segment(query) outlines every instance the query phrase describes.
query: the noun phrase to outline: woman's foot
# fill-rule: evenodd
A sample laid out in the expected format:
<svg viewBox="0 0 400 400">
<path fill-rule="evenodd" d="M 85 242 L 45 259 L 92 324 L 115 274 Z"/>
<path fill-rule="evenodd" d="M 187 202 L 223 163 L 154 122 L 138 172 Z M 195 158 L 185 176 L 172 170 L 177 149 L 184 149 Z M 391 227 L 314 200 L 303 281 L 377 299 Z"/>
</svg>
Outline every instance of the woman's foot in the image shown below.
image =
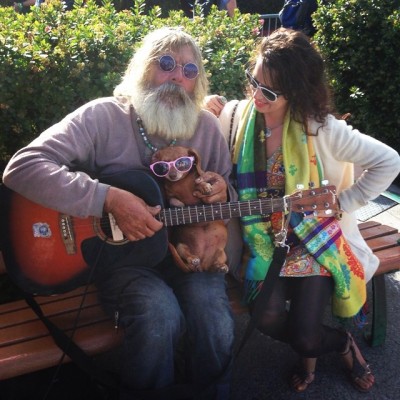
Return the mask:
<svg viewBox="0 0 400 400">
<path fill-rule="evenodd" d="M 292 389 L 299 393 L 306 391 L 309 385 L 313 382 L 315 378 L 315 374 L 316 358 L 303 358 L 301 361 L 301 365 L 295 369 L 290 382 Z"/>
<path fill-rule="evenodd" d="M 349 377 L 353 385 L 358 391 L 363 392 L 367 392 L 371 389 L 374 384 L 375 380 L 370 368 L 360 351 L 351 334 L 347 332 L 348 338 L 346 346 L 345 351 L 341 353 L 342 358 L 345 365 L 349 373 Z"/>
</svg>

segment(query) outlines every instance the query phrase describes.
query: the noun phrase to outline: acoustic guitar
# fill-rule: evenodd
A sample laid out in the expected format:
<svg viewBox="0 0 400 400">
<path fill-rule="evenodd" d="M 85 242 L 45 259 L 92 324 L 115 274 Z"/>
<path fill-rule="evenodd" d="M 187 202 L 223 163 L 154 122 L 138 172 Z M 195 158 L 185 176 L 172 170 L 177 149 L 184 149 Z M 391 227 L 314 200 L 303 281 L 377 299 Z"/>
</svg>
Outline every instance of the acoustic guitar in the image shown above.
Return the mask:
<svg viewBox="0 0 400 400">
<path fill-rule="evenodd" d="M 163 208 L 157 217 L 165 226 L 152 237 L 135 242 L 128 241 L 118 229 L 112 215 L 105 215 L 101 218 L 94 217 L 84 218 L 73 217 L 39 205 L 8 189 L 3 184 L 1 196 L 1 247 L 8 273 L 17 285 L 28 293 L 45 295 L 65 292 L 86 283 L 90 274 L 91 267 L 103 269 L 115 265 L 141 265 L 154 266 L 165 257 L 168 245 L 167 227 L 254 215 L 263 215 L 278 211 L 311 212 L 331 217 L 337 208 L 335 186 L 329 186 L 306 190 L 299 190 L 287 197 L 270 199 L 262 198 L 251 200 L 169 208 Z M 145 171 L 127 171 L 102 178 L 100 181 L 129 191 L 142 198 L 150 205 L 164 205 L 162 193 L 156 180 Z"/>
</svg>

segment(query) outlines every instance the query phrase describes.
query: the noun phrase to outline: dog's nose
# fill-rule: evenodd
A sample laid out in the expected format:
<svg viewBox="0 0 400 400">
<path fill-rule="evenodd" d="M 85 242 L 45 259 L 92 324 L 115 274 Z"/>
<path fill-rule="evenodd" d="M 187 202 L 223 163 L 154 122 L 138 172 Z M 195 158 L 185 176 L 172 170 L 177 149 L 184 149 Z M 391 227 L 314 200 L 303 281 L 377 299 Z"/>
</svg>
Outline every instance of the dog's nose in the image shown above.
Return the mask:
<svg viewBox="0 0 400 400">
<path fill-rule="evenodd" d="M 169 180 L 174 181 L 179 180 L 181 177 L 181 173 L 174 167 L 176 166 L 171 166 L 168 174 L 168 178 Z"/>
</svg>

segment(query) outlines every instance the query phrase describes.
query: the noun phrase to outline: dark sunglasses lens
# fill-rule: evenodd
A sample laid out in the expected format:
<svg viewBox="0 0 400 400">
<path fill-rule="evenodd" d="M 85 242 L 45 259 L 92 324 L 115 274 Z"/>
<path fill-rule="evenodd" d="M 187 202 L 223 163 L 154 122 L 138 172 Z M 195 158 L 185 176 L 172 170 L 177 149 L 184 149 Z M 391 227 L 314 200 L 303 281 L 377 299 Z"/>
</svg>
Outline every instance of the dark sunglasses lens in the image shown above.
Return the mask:
<svg viewBox="0 0 400 400">
<path fill-rule="evenodd" d="M 246 70 L 246 75 L 249 82 L 254 89 L 256 89 L 260 88 L 261 91 L 264 97 L 268 100 L 272 102 L 276 101 L 277 99 L 277 95 L 273 92 L 259 84 L 258 83 L 251 74 L 247 71 Z"/>
<path fill-rule="evenodd" d="M 175 161 L 175 167 L 178 171 L 183 172 L 187 171 L 191 168 L 192 164 L 192 162 L 191 158 L 187 157 L 181 157 Z"/>
<path fill-rule="evenodd" d="M 163 176 L 167 175 L 169 171 L 169 167 L 168 163 L 164 162 L 160 161 L 162 162 L 157 162 L 154 164 L 153 165 L 153 170 L 155 174 L 159 176 Z"/>
<path fill-rule="evenodd" d="M 261 91 L 264 97 L 268 100 L 272 102 L 276 101 L 277 97 L 276 94 L 269 90 L 260 86 Z"/>
<path fill-rule="evenodd" d="M 176 65 L 175 61 L 173 57 L 168 55 L 163 55 L 159 60 L 160 67 L 163 71 L 168 72 L 169 72 L 173 71 Z"/>
<path fill-rule="evenodd" d="M 188 79 L 195 79 L 199 73 L 197 65 L 193 63 L 189 63 L 184 65 L 183 70 L 184 76 Z"/>
</svg>

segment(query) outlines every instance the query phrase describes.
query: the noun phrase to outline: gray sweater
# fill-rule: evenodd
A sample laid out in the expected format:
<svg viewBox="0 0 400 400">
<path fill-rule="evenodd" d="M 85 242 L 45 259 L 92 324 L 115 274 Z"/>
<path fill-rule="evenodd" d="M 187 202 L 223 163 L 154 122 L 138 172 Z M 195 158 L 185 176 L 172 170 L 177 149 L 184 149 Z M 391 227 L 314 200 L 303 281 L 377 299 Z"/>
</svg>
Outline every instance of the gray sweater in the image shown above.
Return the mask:
<svg viewBox="0 0 400 400">
<path fill-rule="evenodd" d="M 101 176 L 113 174 L 123 171 L 136 169 L 150 171 L 149 166 L 152 152 L 145 144 L 139 132 L 135 115 L 131 120 L 129 106 L 120 103 L 117 99 L 111 97 L 97 99 L 84 105 L 44 132 L 27 146 L 17 152 L 12 158 L 4 171 L 3 180 L 5 185 L 33 201 L 42 205 L 76 217 L 102 216 L 104 202 L 109 186 L 101 182 Z M 231 171 L 230 155 L 226 141 L 221 132 L 218 120 L 209 112 L 201 111 L 195 135 L 189 140 L 178 140 L 176 145 L 192 147 L 198 151 L 202 159 L 202 170 L 218 172 L 227 182 Z M 152 145 L 163 147 L 169 144 L 159 137 L 151 137 Z M 236 199 L 234 189 L 229 185 L 230 199 Z"/>
</svg>

